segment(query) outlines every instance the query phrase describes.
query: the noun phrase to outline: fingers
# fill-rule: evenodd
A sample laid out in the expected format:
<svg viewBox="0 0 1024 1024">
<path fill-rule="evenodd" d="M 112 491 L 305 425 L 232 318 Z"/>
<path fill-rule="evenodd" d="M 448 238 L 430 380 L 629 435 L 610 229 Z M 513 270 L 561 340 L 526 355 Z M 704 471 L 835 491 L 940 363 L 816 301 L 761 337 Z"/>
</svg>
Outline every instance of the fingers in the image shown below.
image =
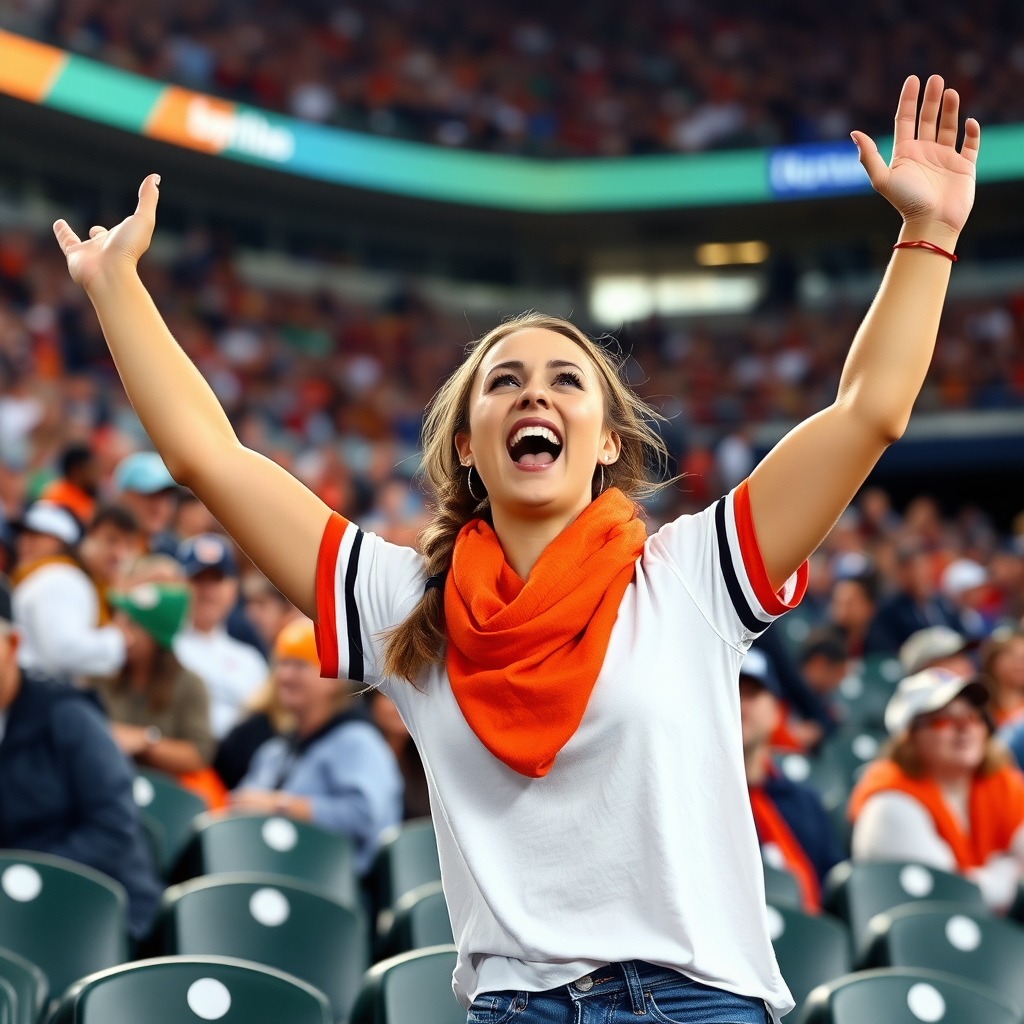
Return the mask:
<svg viewBox="0 0 1024 1024">
<path fill-rule="evenodd" d="M 939 145 L 955 146 L 958 130 L 959 108 L 959 96 L 955 89 L 947 89 L 942 97 L 941 110 L 938 126 L 937 141 Z"/>
<path fill-rule="evenodd" d="M 159 197 L 159 192 L 158 188 L 161 178 L 159 174 L 150 174 L 143 181 L 139 190 L 139 199 L 135 215 L 139 215 L 155 223 L 156 210 Z"/>
<path fill-rule="evenodd" d="M 54 233 L 62 252 L 66 255 L 69 249 L 75 245 L 79 245 L 81 241 L 65 220 L 61 219 L 54 223 L 53 227 Z"/>
<path fill-rule="evenodd" d="M 917 138 L 921 140 L 935 141 L 937 133 L 937 125 L 940 109 L 942 105 L 944 84 L 943 79 L 937 75 L 931 75 L 927 81 L 921 107 Z"/>
<path fill-rule="evenodd" d="M 965 135 L 963 145 L 961 150 L 961 154 L 976 165 L 980 145 L 981 131 L 979 122 L 973 118 L 968 118 L 965 123 Z"/>
<path fill-rule="evenodd" d="M 901 92 L 895 119 L 895 133 L 894 144 L 915 139 L 915 132 L 917 116 L 917 103 L 920 90 L 920 82 L 917 76 L 912 75 L 906 79 Z"/>
<path fill-rule="evenodd" d="M 875 142 L 867 135 L 859 131 L 851 132 L 851 137 L 858 149 L 860 161 L 864 167 L 873 187 L 879 190 L 888 173 L 888 167 L 884 160 L 879 153 Z"/>
</svg>

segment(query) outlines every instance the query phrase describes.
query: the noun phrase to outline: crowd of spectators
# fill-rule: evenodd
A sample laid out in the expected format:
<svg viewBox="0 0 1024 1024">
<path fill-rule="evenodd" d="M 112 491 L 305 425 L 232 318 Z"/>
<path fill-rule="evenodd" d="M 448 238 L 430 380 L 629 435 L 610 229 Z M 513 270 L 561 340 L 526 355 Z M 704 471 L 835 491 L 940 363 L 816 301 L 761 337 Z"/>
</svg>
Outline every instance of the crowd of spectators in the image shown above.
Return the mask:
<svg viewBox="0 0 1024 1024">
<path fill-rule="evenodd" d="M 731 0 L 710 6 L 687 0 L 639 0 L 626 6 L 601 0 L 562 7 L 523 1 L 469 4 L 459 0 L 285 4 L 281 0 L 127 3 L 102 0 L 2 0 L 0 14 L 6 24 L 121 67 L 307 119 L 440 144 L 555 157 L 635 154 L 847 138 L 851 127 L 884 134 L 890 127 L 892 99 L 907 74 L 938 72 L 961 92 L 968 112 L 987 124 L 1024 120 L 1022 11 L 1006 0 L 981 0 L 973 5 L 877 0 L 847 7 L 804 0 Z"/>
</svg>

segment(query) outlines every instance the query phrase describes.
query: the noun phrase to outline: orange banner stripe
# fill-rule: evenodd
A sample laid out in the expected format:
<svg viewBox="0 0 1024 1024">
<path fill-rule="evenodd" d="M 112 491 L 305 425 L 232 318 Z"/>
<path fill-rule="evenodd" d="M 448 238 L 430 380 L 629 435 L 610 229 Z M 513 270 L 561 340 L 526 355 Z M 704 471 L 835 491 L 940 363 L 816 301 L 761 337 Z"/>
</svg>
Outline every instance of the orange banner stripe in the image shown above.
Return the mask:
<svg viewBox="0 0 1024 1024">
<path fill-rule="evenodd" d="M 69 59 L 68 54 L 56 48 L 0 30 L 0 91 L 30 102 L 41 103 L 49 93 L 55 81 Z"/>
<path fill-rule="evenodd" d="M 227 147 L 236 107 L 234 103 L 194 92 L 175 86 L 168 86 L 161 95 L 149 116 L 143 130 L 147 136 L 190 148 L 211 153 L 220 153 Z"/>
</svg>

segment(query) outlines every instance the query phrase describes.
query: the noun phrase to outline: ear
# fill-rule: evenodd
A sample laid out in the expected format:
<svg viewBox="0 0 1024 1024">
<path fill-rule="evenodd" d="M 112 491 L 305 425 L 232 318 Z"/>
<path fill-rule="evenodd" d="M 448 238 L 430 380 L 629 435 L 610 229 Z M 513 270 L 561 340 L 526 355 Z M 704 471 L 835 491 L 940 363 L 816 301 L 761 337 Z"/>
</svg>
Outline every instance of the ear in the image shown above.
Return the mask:
<svg viewBox="0 0 1024 1024">
<path fill-rule="evenodd" d="M 455 436 L 454 443 L 459 456 L 460 461 L 465 465 L 472 464 L 472 456 L 471 443 L 469 435 L 461 432 Z"/>
<path fill-rule="evenodd" d="M 617 461 L 620 455 L 621 449 L 621 440 L 616 431 L 606 430 L 603 433 L 602 442 L 598 454 L 599 462 L 605 465 L 611 465 Z"/>
</svg>

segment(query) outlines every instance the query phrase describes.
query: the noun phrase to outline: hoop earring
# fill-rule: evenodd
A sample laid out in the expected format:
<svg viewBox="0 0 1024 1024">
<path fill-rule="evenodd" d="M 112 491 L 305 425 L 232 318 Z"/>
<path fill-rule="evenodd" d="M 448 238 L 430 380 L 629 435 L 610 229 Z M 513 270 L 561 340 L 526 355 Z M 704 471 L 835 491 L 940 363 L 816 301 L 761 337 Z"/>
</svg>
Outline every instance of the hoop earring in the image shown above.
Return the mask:
<svg viewBox="0 0 1024 1024">
<path fill-rule="evenodd" d="M 479 497 L 473 492 L 472 485 L 472 473 L 474 469 L 474 465 L 470 465 L 467 470 L 467 488 L 474 501 L 481 502 L 487 497 L 486 490 L 483 497 Z M 482 484 L 482 478 L 481 480 L 481 486 Z"/>
</svg>

